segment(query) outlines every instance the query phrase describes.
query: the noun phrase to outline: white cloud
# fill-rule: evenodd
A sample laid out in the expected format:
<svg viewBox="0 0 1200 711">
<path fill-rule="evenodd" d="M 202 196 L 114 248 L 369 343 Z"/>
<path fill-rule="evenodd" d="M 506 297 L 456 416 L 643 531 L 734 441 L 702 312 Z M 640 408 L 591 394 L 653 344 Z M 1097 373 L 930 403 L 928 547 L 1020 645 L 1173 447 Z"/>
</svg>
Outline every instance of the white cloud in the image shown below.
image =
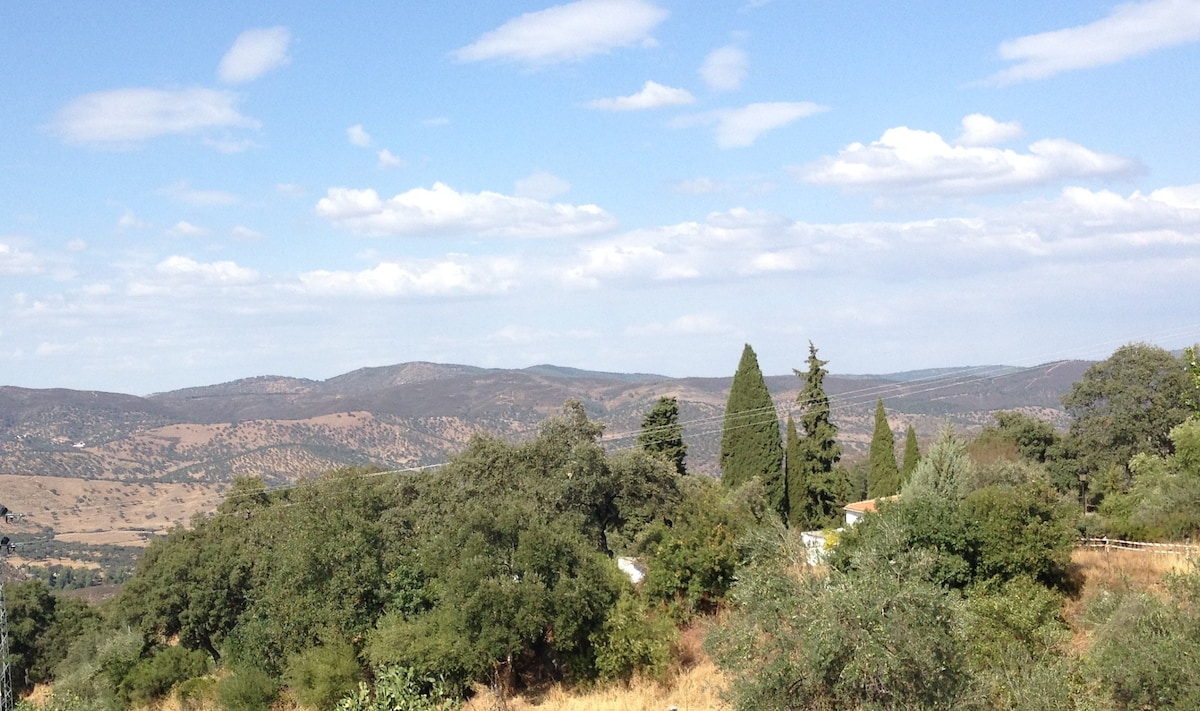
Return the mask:
<svg viewBox="0 0 1200 711">
<path fill-rule="evenodd" d="M 372 142 L 372 138 L 369 133 L 365 130 L 362 124 L 355 124 L 346 130 L 348 140 L 352 144 L 359 147 L 369 147 Z"/>
<path fill-rule="evenodd" d="M 693 179 L 681 181 L 674 185 L 674 190 L 679 193 L 691 195 L 704 195 L 720 193 L 726 190 L 728 187 L 708 177 L 701 177 Z"/>
<path fill-rule="evenodd" d="M 259 279 L 256 270 L 242 267 L 231 261 L 223 261 L 208 263 L 199 262 L 187 257 L 173 255 L 159 262 L 155 267 L 155 271 L 160 275 L 175 278 L 181 278 L 189 281 L 217 285 L 238 285 L 251 283 Z"/>
<path fill-rule="evenodd" d="M 469 62 L 498 59 L 540 65 L 579 60 L 617 48 L 653 44 L 650 32 L 668 16 L 667 11 L 643 0 L 581 0 L 521 15 L 486 33 L 475 42 L 452 53 L 459 61 Z"/>
<path fill-rule="evenodd" d="M 714 133 L 718 146 L 722 148 L 746 147 L 752 145 L 764 133 L 787 125 L 798 119 L 822 112 L 828 108 L 809 102 L 768 102 L 751 104 L 740 108 L 721 109 L 680 118 L 672 122 L 673 127 L 686 127 L 696 125 L 715 125 Z"/>
<path fill-rule="evenodd" d="M 236 108 L 236 96 L 229 92 L 203 88 L 168 90 L 132 88 L 91 93 L 76 98 L 59 111 L 49 129 L 70 143 L 115 144 L 132 143 L 170 134 L 197 134 L 213 128 L 257 127 L 259 123 L 240 114 Z"/>
<path fill-rule="evenodd" d="M 625 335 L 636 337 L 659 336 L 684 336 L 731 333 L 735 329 L 720 317 L 713 314 L 703 313 L 682 315 L 668 322 L 653 322 L 642 324 L 631 325 L 624 330 Z"/>
<path fill-rule="evenodd" d="M 165 232 L 167 235 L 172 236 L 187 237 L 202 236 L 208 233 L 209 230 L 186 221 L 179 221 Z"/>
<path fill-rule="evenodd" d="M 985 146 L 950 145 L 937 133 L 900 127 L 887 130 L 880 139 L 869 144 L 853 143 L 842 149 L 836 157 L 827 157 L 793 170 L 800 180 L 811 183 L 866 189 L 924 192 L 935 194 L 970 194 L 1016 190 L 1066 179 L 1114 177 L 1131 173 L 1139 167 L 1135 161 L 1112 154 L 1097 153 L 1065 139 L 1044 139 L 1033 142 L 1025 153 Z"/>
<path fill-rule="evenodd" d="M 377 152 L 377 167 L 381 169 L 404 167 L 405 161 L 392 153 L 387 149 L 383 149 Z"/>
<path fill-rule="evenodd" d="M 272 70 L 287 64 L 290 60 L 288 49 L 290 41 L 290 34 L 286 27 L 276 27 L 247 30 L 239 35 L 233 45 L 223 57 L 218 68 L 218 75 L 221 81 L 228 83 L 243 83 L 252 81 Z"/>
<path fill-rule="evenodd" d="M 264 235 L 258 231 L 241 225 L 237 225 L 231 229 L 231 234 L 234 238 L 245 241 L 258 241 L 264 239 Z"/>
<path fill-rule="evenodd" d="M 520 272 L 517 262 L 511 259 L 472 259 L 459 255 L 451 255 L 447 259 L 403 262 L 383 262 L 370 269 L 359 271 L 335 271 L 319 270 L 301 273 L 299 279 L 306 292 L 318 295 L 340 295 L 378 297 L 423 296 L 454 296 L 502 293 L 514 287 Z"/>
<path fill-rule="evenodd" d="M 700 76 L 711 89 L 719 91 L 729 91 L 738 89 L 747 74 L 748 60 L 745 52 L 735 45 L 728 45 L 714 50 L 708 54 L 699 70 Z"/>
<path fill-rule="evenodd" d="M 77 239 L 72 239 L 67 242 L 66 247 L 70 252 L 82 252 L 87 250 L 88 244 L 85 240 L 76 238 Z"/>
<path fill-rule="evenodd" d="M 150 227 L 150 224 L 140 219 L 132 209 L 126 209 L 117 222 L 117 228 L 122 230 L 135 228 L 142 229 Z"/>
<path fill-rule="evenodd" d="M 570 190 L 570 183 L 546 171 L 536 171 L 530 175 L 515 182 L 515 196 L 539 200 L 549 200 L 566 193 Z"/>
<path fill-rule="evenodd" d="M 588 106 L 594 109 L 612 111 L 621 111 L 640 110 L 689 104 L 695 101 L 691 93 L 683 89 L 668 87 L 652 81 L 646 81 L 641 90 L 633 95 L 611 98 L 604 98 L 591 101 Z"/>
<path fill-rule="evenodd" d="M 191 188 L 188 181 L 182 180 L 168 186 L 158 189 L 157 193 L 178 202 L 194 206 L 223 206 L 236 204 L 241 201 L 241 197 L 234 193 L 218 190 L 206 190 Z"/>
<path fill-rule="evenodd" d="M 1018 122 L 1009 122 L 1001 123 L 989 116 L 977 113 L 968 115 L 962 119 L 962 133 L 955 143 L 962 146 L 990 146 L 1009 141 L 1023 135 L 1023 130 Z"/>
<path fill-rule="evenodd" d="M 330 188 L 316 206 L 316 213 L 337 227 L 368 235 L 448 234 L 454 233 L 488 237 L 566 237 L 594 234 L 612 229 L 616 223 L 615 219 L 596 205 L 575 205 L 546 202 L 523 197 L 514 197 L 488 191 L 477 193 L 461 193 L 442 183 L 435 183 L 432 188 L 416 188 L 383 201 L 373 189 Z"/>
<path fill-rule="evenodd" d="M 0 274 L 8 276 L 37 274 L 43 270 L 39 259 L 34 255 L 6 242 L 0 241 Z"/>
<path fill-rule="evenodd" d="M 1158 50 L 1186 43 L 1200 41 L 1200 4 L 1193 0 L 1149 0 L 1118 5 L 1107 17 L 1085 25 L 1025 36 L 1005 41 L 999 47 L 999 56 L 1016 64 L 991 76 L 989 82 L 998 86 L 1050 77 L 1063 72 L 1111 64 Z"/>
</svg>

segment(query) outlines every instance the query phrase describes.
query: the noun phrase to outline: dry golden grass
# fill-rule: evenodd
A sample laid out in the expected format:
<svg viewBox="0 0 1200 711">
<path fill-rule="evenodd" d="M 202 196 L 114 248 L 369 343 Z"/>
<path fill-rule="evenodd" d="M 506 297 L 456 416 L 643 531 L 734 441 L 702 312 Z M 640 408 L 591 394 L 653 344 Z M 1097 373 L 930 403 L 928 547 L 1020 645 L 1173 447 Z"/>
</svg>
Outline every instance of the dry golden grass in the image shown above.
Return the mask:
<svg viewBox="0 0 1200 711">
<path fill-rule="evenodd" d="M 1191 567 L 1191 561 L 1182 555 L 1127 550 L 1077 549 L 1072 556 L 1072 562 L 1084 576 L 1083 598 L 1101 589 L 1158 592 L 1163 591 L 1163 579 L 1166 574 L 1188 571 Z"/>
</svg>

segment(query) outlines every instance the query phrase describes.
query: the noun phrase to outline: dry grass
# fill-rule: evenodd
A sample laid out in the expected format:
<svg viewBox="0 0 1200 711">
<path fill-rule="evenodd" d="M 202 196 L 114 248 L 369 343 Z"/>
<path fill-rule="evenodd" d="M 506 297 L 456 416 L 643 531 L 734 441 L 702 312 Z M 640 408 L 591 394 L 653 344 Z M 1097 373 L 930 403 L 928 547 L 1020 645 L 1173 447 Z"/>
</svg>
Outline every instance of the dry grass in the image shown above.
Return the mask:
<svg viewBox="0 0 1200 711">
<path fill-rule="evenodd" d="M 1083 597 L 1087 597 L 1100 589 L 1117 590 L 1133 590 L 1159 593 L 1163 591 L 1163 579 L 1166 574 L 1188 571 L 1191 567 L 1191 561 L 1182 555 L 1126 550 L 1078 549 L 1072 554 L 1072 562 L 1084 577 Z"/>
</svg>

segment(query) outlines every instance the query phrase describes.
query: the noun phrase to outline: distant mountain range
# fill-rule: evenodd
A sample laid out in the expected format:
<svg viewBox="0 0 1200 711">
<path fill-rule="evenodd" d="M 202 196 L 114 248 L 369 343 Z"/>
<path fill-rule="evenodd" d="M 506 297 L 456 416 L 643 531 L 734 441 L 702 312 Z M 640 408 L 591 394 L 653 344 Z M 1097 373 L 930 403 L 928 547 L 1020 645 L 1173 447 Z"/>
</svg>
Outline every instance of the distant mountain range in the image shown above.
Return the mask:
<svg viewBox="0 0 1200 711">
<path fill-rule="evenodd" d="M 679 399 L 690 472 L 715 476 L 724 407 L 731 378 L 673 378 L 657 375 L 594 372 L 550 365 L 515 370 L 414 362 L 360 369 L 322 381 L 276 376 L 263 376 L 139 397 L 105 392 L 0 387 L 0 489 L 9 508 L 33 512 L 29 526 L 82 533 L 166 528 L 208 505 L 235 475 L 257 475 L 276 485 L 338 467 L 356 464 L 396 469 L 440 463 L 462 449 L 473 433 L 484 432 L 507 438 L 528 437 L 570 398 L 581 400 L 590 416 L 606 426 L 606 447 L 634 447 L 641 419 L 661 395 Z M 1020 410 L 1065 427 L 1060 400 L 1091 363 L 1065 361 L 1028 368 L 989 366 L 935 369 L 883 375 L 828 375 L 825 384 L 848 459 L 865 453 L 871 434 L 875 401 L 882 397 L 899 439 L 911 423 L 924 443 L 948 423 L 967 433 L 979 429 L 999 410 Z M 782 419 L 791 408 L 802 383 L 795 374 L 766 378 Z M 148 507 L 150 498 L 168 495 L 180 500 L 180 507 Z M 87 512 L 112 506 L 103 521 Z M 136 503 L 139 520 L 130 520 L 130 512 Z"/>
</svg>

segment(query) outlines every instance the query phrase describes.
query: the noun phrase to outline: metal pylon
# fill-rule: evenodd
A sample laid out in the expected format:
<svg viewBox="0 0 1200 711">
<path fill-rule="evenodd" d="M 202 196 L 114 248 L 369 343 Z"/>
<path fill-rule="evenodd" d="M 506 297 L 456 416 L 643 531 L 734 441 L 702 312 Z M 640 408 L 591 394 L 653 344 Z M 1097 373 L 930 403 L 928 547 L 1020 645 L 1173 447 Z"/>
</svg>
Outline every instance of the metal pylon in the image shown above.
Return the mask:
<svg viewBox="0 0 1200 711">
<path fill-rule="evenodd" d="M 3 581 L 3 564 L 0 562 L 0 686 L 0 711 L 12 711 L 14 707 L 14 697 L 9 659 L 9 643 L 7 619 L 6 604 Z"/>
</svg>

